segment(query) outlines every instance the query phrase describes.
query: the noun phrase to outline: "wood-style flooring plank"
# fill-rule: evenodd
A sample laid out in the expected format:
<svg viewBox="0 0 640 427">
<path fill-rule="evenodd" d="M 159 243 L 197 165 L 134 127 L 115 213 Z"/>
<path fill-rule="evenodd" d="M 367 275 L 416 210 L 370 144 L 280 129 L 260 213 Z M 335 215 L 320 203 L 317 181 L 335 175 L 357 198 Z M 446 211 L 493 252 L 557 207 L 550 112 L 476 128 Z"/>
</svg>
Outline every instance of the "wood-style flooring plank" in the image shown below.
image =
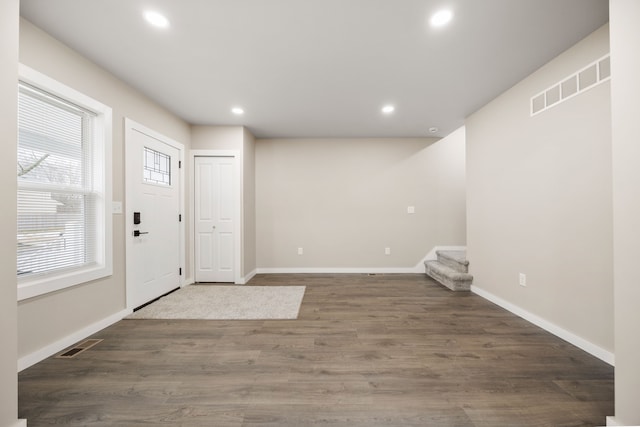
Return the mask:
<svg viewBox="0 0 640 427">
<path fill-rule="evenodd" d="M 209 320 L 123 320 L 91 337 L 105 340 L 72 359 L 49 358 L 19 374 L 19 416 L 28 420 L 29 426 L 60 425 L 89 426 L 134 426 L 139 425 L 251 427 L 256 426 L 492 426 L 584 426 L 605 425 L 605 416 L 613 414 L 613 368 L 581 350 L 473 294 L 451 292 L 423 275 L 257 275 L 249 284 L 256 286 L 307 285 L 298 320 L 213 321 Z"/>
</svg>

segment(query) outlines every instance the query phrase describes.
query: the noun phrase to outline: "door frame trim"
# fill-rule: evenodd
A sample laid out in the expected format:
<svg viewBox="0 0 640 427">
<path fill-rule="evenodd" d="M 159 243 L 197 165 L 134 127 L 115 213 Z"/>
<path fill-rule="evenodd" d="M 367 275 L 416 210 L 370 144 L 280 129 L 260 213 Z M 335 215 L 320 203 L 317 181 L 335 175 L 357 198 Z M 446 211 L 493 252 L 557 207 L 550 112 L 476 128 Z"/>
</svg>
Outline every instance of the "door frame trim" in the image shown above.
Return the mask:
<svg viewBox="0 0 640 427">
<path fill-rule="evenodd" d="M 132 226 L 127 215 L 127 210 L 131 193 L 131 181 L 127 175 L 127 161 L 126 161 L 128 146 L 127 141 L 131 138 L 132 132 L 136 131 L 142 133 L 160 141 L 178 150 L 179 152 L 179 159 L 184 165 L 185 151 L 185 145 L 147 127 L 125 116 L 124 121 L 125 134 L 124 143 L 124 153 L 125 159 L 123 173 L 125 180 L 125 208 L 123 212 L 124 218 L 125 260 L 125 286 L 126 290 L 125 294 L 127 310 L 133 310 L 133 288 L 128 271 L 128 256 L 131 242 L 128 238 L 128 233 L 131 232 Z M 185 166 L 178 169 L 178 177 L 180 181 L 178 189 L 179 193 L 179 209 L 185 219 L 179 223 L 179 260 L 184 274 L 178 276 L 180 288 L 185 285 L 186 263 L 185 236 L 186 238 L 185 227 L 186 220 L 185 209 Z"/>
<path fill-rule="evenodd" d="M 242 276 L 242 231 L 243 224 L 242 205 L 242 155 L 240 151 L 233 150 L 198 149 L 196 150 L 190 150 L 189 159 L 189 193 L 190 197 L 189 204 L 191 214 L 189 224 L 189 235 L 191 238 L 191 243 L 189 248 L 190 270 L 193 274 L 191 282 L 195 282 L 195 242 L 196 238 L 195 233 L 195 157 L 233 157 L 235 162 L 234 184 L 235 200 L 235 215 L 237 220 L 234 226 L 234 284 L 244 284 L 244 280 Z"/>
</svg>

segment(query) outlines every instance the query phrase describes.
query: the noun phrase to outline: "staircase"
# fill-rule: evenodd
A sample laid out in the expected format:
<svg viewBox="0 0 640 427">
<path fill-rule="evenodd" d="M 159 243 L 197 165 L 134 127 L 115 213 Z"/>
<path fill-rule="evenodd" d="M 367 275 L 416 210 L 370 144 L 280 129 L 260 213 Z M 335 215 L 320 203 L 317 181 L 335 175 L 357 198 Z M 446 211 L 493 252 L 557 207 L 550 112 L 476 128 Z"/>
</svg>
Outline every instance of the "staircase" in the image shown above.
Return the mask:
<svg viewBox="0 0 640 427">
<path fill-rule="evenodd" d="M 469 263 L 466 259 L 466 250 L 436 250 L 437 260 L 430 260 L 424 262 L 426 269 L 426 274 L 453 291 L 469 291 L 473 279 L 472 275 L 468 274 L 468 267 Z"/>
</svg>

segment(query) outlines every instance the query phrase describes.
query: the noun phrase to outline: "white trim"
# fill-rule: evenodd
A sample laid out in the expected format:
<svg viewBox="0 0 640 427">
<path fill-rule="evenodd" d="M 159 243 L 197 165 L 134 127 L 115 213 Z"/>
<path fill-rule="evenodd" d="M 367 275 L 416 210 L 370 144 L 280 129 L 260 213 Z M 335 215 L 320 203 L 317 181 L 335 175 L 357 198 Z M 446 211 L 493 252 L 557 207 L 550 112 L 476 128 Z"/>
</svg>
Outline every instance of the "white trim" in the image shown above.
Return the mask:
<svg viewBox="0 0 640 427">
<path fill-rule="evenodd" d="M 18 419 L 13 425 L 13 427 L 27 427 L 27 420 L 25 419 Z"/>
<path fill-rule="evenodd" d="M 614 354 L 544 319 L 521 308 L 472 284 L 471 291 L 476 294 L 547 331 L 566 341 L 609 364 L 615 367 L 615 359 Z"/>
<path fill-rule="evenodd" d="M 312 274 L 316 273 L 323 274 L 408 274 L 416 273 L 415 274 L 425 273 L 425 269 L 424 262 L 428 260 L 437 260 L 436 251 L 443 250 L 466 250 L 466 246 L 435 246 L 413 267 L 375 267 L 353 268 L 338 268 L 324 267 L 320 268 L 314 267 L 290 268 L 257 268 L 251 277 L 245 281 L 245 283 L 256 274 Z"/>
<path fill-rule="evenodd" d="M 242 272 L 242 220 L 243 216 L 242 203 L 243 198 L 242 195 L 243 161 L 242 152 L 234 150 L 197 149 L 199 150 L 190 150 L 190 172 L 189 176 L 190 190 L 191 228 L 190 233 L 192 240 L 189 250 L 190 252 L 190 271 L 194 272 L 194 280 L 195 278 L 195 157 L 233 157 L 236 163 L 235 172 L 236 170 L 235 182 L 236 222 L 234 232 L 235 236 L 234 273 L 234 284 L 243 284 L 244 278 L 241 276 Z"/>
<path fill-rule="evenodd" d="M 256 270 L 257 274 L 399 274 L 416 273 L 415 269 L 411 267 L 407 268 L 401 267 L 386 267 L 376 268 L 372 267 L 356 268 L 318 268 L 312 267 L 310 268 L 257 268 Z M 417 273 L 424 273 L 424 267 L 422 270 Z"/>
<path fill-rule="evenodd" d="M 59 340 L 23 357 L 19 358 L 17 367 L 19 372 L 59 352 L 84 339 L 121 320 L 128 315 L 132 313 L 132 310 L 125 309 L 81 329 Z"/>
<path fill-rule="evenodd" d="M 606 419 L 606 426 L 622 426 L 622 424 L 618 423 L 613 416 L 607 416 Z"/>
<path fill-rule="evenodd" d="M 30 84 L 37 87 L 44 86 L 47 92 L 65 99 L 70 98 L 75 103 L 80 106 L 96 112 L 101 112 L 105 105 L 94 99 L 32 68 L 21 63 L 18 64 L 19 76 L 19 80 Z"/>
<path fill-rule="evenodd" d="M 113 275 L 112 248 L 112 211 L 111 207 L 112 191 L 112 109 L 108 106 L 27 66 L 19 63 L 19 81 L 30 84 L 38 88 L 96 113 L 96 123 L 94 136 L 95 148 L 100 155 L 96 157 L 97 164 L 93 165 L 99 195 L 96 219 L 103 230 L 97 230 L 96 237 L 97 260 L 95 264 L 59 273 L 45 273 L 41 276 L 18 278 L 17 291 L 17 300 L 19 301 L 78 285 L 94 280 Z"/>
<path fill-rule="evenodd" d="M 242 281 L 236 284 L 238 284 L 243 285 L 249 282 L 257 273 L 257 269 L 255 269 L 242 278 Z"/>
<path fill-rule="evenodd" d="M 414 267 L 379 267 L 349 268 L 318 268 L 314 267 L 292 268 L 257 268 L 257 274 L 304 273 L 320 273 L 325 274 L 338 273 L 361 273 L 398 274 L 425 273 L 424 261 L 437 259 L 436 251 L 441 250 L 465 250 L 467 246 L 434 246 Z"/>
<path fill-rule="evenodd" d="M 179 151 L 179 161 L 183 163 L 183 167 L 179 169 L 179 209 L 184 218 L 179 224 L 179 262 L 184 274 L 186 274 L 186 235 L 185 182 L 185 145 L 155 131 L 125 116 L 124 122 L 125 130 L 125 156 L 127 155 L 126 141 L 131 138 L 131 132 L 137 131 L 155 139 L 176 149 Z M 131 231 L 129 228 L 131 219 L 127 214 L 128 205 L 125 209 L 125 234 L 126 250 L 128 253 L 131 242 L 128 236 Z M 133 289 L 130 285 L 131 281 L 127 279 L 125 282 L 126 292 L 126 300 L 127 308 L 132 310 L 133 293 Z M 131 193 L 130 184 L 130 180 L 126 177 L 125 188 L 125 202 L 126 206 Z M 182 287 L 185 282 L 184 275 L 179 275 L 179 286 Z M 125 276 L 127 275 L 125 265 Z"/>
<path fill-rule="evenodd" d="M 607 416 L 606 419 L 606 426 L 611 427 L 640 427 L 640 426 L 634 425 L 636 426 L 632 426 L 626 425 L 619 421 L 613 416 Z"/>
</svg>

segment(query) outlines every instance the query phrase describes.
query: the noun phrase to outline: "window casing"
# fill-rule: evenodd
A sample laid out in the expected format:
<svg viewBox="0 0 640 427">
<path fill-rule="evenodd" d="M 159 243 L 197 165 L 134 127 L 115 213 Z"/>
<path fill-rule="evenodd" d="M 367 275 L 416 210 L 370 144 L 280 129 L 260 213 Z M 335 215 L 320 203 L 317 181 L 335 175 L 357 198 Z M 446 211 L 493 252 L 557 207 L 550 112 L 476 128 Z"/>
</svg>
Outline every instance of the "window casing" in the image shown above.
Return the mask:
<svg viewBox="0 0 640 427">
<path fill-rule="evenodd" d="M 17 271 L 19 300 L 39 295 L 107 276 L 112 274 L 111 223 L 111 109 L 104 105 L 21 64 L 18 88 L 19 122 L 17 172 Z"/>
</svg>

